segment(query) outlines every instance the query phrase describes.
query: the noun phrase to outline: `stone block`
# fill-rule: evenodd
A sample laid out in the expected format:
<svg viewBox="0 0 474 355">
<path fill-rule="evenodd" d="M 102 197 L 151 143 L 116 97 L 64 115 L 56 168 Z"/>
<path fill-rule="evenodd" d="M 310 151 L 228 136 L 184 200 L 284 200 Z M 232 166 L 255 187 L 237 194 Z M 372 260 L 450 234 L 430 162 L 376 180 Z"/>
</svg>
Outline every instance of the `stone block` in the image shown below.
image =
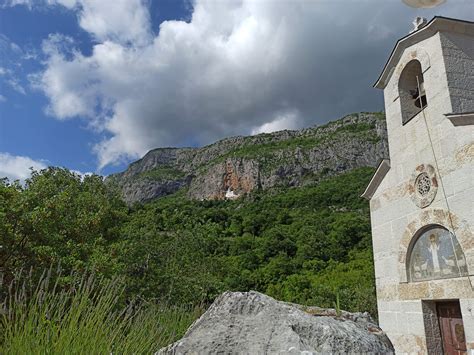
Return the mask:
<svg viewBox="0 0 474 355">
<path fill-rule="evenodd" d="M 446 299 L 469 298 L 474 297 L 474 293 L 469 280 L 466 276 L 461 278 L 453 279 L 444 282 L 445 297 Z"/>
<path fill-rule="evenodd" d="M 474 299 L 461 299 L 460 302 L 461 311 L 463 320 L 466 339 L 467 343 L 474 343 Z"/>
<path fill-rule="evenodd" d="M 400 299 L 398 289 L 398 285 L 396 284 L 385 284 L 385 285 L 378 287 L 377 288 L 377 297 L 379 300 L 386 301 L 393 301 L 398 300 Z"/>
<path fill-rule="evenodd" d="M 397 312 L 379 312 L 379 325 L 385 332 L 395 334 L 399 334 L 399 330 L 397 316 Z"/>
<path fill-rule="evenodd" d="M 430 290 L 428 282 L 419 282 L 415 283 L 408 283 L 399 285 L 399 296 L 401 300 L 408 300 L 425 299 L 430 297 Z"/>
<path fill-rule="evenodd" d="M 401 335 L 394 335 L 388 334 L 393 344 L 397 354 L 426 354 L 426 344 L 425 337 L 421 336 L 417 336 L 405 334 Z"/>
<path fill-rule="evenodd" d="M 414 313 L 418 313 L 422 316 L 422 307 L 421 300 L 415 300 L 413 301 L 409 301 L 399 302 L 400 306 L 399 310 L 402 312 Z"/>
<path fill-rule="evenodd" d="M 385 252 L 392 249 L 390 245 L 393 239 L 392 235 L 391 222 L 387 222 L 387 223 L 374 227 L 372 231 L 373 239 L 373 245 L 374 255 L 381 252 Z M 388 246 L 387 243 L 388 242 L 390 243 Z"/>
<path fill-rule="evenodd" d="M 423 314 L 421 313 L 405 313 L 406 315 L 407 325 L 407 329 L 410 334 L 414 335 L 423 336 L 425 335 L 425 331 L 423 319 Z"/>
</svg>

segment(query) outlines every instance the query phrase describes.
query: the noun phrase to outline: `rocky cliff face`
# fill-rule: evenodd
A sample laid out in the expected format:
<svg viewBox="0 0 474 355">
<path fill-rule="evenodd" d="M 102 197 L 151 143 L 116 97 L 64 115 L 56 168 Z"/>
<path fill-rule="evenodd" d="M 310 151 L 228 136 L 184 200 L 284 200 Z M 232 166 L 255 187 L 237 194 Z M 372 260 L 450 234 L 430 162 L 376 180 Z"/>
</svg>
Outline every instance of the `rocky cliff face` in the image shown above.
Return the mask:
<svg viewBox="0 0 474 355">
<path fill-rule="evenodd" d="M 161 148 L 150 151 L 141 159 L 131 164 L 125 172 L 109 176 L 108 181 L 119 186 L 125 199 L 128 203 L 148 201 L 175 192 L 183 187 L 187 187 L 189 197 L 195 199 L 215 199 L 236 198 L 255 189 L 266 189 L 277 186 L 298 186 L 315 183 L 322 178 L 347 171 L 359 167 L 376 165 L 380 159 L 388 156 L 388 149 L 385 117 L 379 113 L 361 113 L 349 115 L 341 119 L 322 126 L 295 131 L 289 130 L 247 137 L 231 137 L 201 148 Z"/>
<path fill-rule="evenodd" d="M 338 315 L 335 310 L 301 306 L 278 301 L 261 293 L 252 292 L 227 292 L 218 297 L 208 310 L 190 327 L 182 339 L 160 350 L 157 354 L 345 354 L 394 354 L 393 346 L 384 332 L 373 322 L 368 314 L 342 312 Z"/>
</svg>

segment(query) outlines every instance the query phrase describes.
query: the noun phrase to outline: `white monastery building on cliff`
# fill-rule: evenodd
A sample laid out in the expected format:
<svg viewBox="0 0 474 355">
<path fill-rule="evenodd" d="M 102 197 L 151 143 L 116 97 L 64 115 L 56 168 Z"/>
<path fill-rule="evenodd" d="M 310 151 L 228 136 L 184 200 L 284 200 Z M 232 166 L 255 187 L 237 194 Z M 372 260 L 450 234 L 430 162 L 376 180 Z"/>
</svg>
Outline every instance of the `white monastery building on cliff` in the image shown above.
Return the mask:
<svg viewBox="0 0 474 355">
<path fill-rule="evenodd" d="M 363 195 L 370 203 L 377 295 L 380 327 L 385 330 L 398 353 L 443 354 L 474 354 L 474 71 L 474 23 L 450 18 L 435 17 L 428 23 L 418 18 L 417 29 L 397 42 L 375 86 L 384 92 L 390 159 L 382 161 Z"/>
</svg>

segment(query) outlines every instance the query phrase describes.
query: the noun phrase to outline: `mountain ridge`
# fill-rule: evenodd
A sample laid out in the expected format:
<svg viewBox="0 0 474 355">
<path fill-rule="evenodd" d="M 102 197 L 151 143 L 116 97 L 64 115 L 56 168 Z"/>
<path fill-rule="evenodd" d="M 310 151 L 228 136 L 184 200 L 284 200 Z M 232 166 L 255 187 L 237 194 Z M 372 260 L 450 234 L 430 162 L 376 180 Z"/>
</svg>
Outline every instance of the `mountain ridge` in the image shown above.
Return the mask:
<svg viewBox="0 0 474 355">
<path fill-rule="evenodd" d="M 361 112 L 347 115 L 342 118 L 323 125 L 297 130 L 286 130 L 250 136 L 238 136 L 225 138 L 200 148 L 185 147 L 181 148 L 167 147 L 150 150 L 140 159 L 130 164 L 124 172 L 111 175 L 107 180 L 118 185 L 126 202 L 130 204 L 137 202 L 143 203 L 175 192 L 186 187 L 188 198 L 201 200 L 235 198 L 257 189 L 266 189 L 278 186 L 300 186 L 316 183 L 322 178 L 365 166 L 375 166 L 380 159 L 388 156 L 387 134 L 384 113 Z"/>
</svg>

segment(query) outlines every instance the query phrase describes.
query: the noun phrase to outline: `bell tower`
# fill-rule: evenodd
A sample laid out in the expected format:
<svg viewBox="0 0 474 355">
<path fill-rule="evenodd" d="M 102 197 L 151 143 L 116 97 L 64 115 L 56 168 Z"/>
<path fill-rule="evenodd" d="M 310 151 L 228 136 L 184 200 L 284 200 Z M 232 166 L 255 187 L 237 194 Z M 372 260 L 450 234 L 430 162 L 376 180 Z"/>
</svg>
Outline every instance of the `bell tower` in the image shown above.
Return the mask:
<svg viewBox="0 0 474 355">
<path fill-rule="evenodd" d="M 384 96 L 390 156 L 381 162 L 362 196 L 370 200 L 371 218 L 379 318 L 380 324 L 392 341 L 398 353 L 450 353 L 474 349 L 474 88 L 474 22 L 435 16 L 430 22 L 417 19 L 415 30 L 397 42 L 380 76 L 374 86 L 384 91 Z"/>
</svg>

